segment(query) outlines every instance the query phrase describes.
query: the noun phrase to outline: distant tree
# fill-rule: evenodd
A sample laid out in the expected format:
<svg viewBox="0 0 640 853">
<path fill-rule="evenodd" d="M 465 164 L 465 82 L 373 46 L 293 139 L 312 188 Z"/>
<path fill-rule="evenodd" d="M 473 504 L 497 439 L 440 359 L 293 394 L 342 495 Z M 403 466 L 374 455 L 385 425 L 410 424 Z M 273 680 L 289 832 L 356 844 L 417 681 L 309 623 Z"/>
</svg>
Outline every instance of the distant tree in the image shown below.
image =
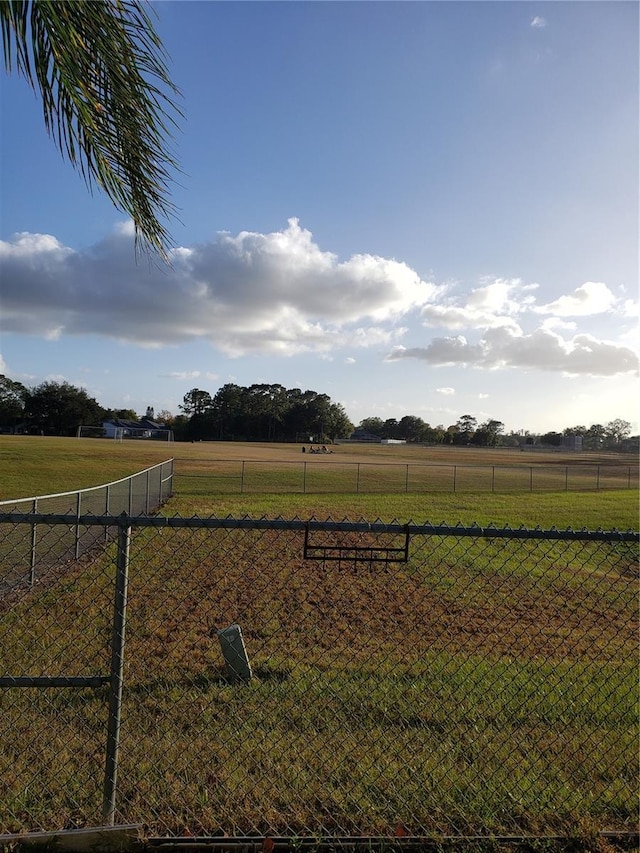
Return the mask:
<svg viewBox="0 0 640 853">
<path fill-rule="evenodd" d="M 389 418 L 384 421 L 381 436 L 386 439 L 400 439 L 399 424 L 396 418 Z"/>
<path fill-rule="evenodd" d="M 523 441 L 523 435 L 512 431 L 507 434 L 502 436 L 501 437 L 501 444 L 506 447 L 518 447 Z"/>
<path fill-rule="evenodd" d="M 420 417 L 409 415 L 405 415 L 400 419 L 398 426 L 398 432 L 400 438 L 410 442 L 418 442 L 423 440 L 424 429 L 428 426 Z"/>
<path fill-rule="evenodd" d="M 378 417 L 369 417 L 362 420 L 358 425 L 358 429 L 375 435 L 381 436 L 384 428 L 384 421 Z"/>
<path fill-rule="evenodd" d="M 489 419 L 478 427 L 475 432 L 473 438 L 473 444 L 480 446 L 497 446 L 500 442 L 500 438 L 504 428 L 504 424 L 497 420 Z"/>
<path fill-rule="evenodd" d="M 184 394 L 183 402 L 179 407 L 186 415 L 190 416 L 202 414 L 211 408 L 213 401 L 211 396 L 208 392 L 195 388 Z"/>
<path fill-rule="evenodd" d="M 174 440 L 179 441 L 188 440 L 189 419 L 185 414 L 174 416 L 171 426 L 174 436 Z"/>
<path fill-rule="evenodd" d="M 21 383 L 0 374 L 0 428 L 13 430 L 23 418 L 27 388 Z"/>
<path fill-rule="evenodd" d="M 605 434 L 608 448 L 613 448 L 622 443 L 624 439 L 631 435 L 631 423 L 625 420 L 620 419 L 616 419 L 606 424 L 605 429 Z"/>
<path fill-rule="evenodd" d="M 626 436 L 622 439 L 619 445 L 617 445 L 616 450 L 623 452 L 636 453 L 640 450 L 640 435 L 636 434 Z"/>
<path fill-rule="evenodd" d="M 465 414 L 460 417 L 456 423 L 456 430 L 453 443 L 458 444 L 469 445 L 472 441 L 477 426 L 477 422 L 476 418 L 469 414 Z"/>
<path fill-rule="evenodd" d="M 583 436 L 583 448 L 585 449 L 596 450 L 601 448 L 605 442 L 606 434 L 606 428 L 600 424 L 592 424 Z"/>
<path fill-rule="evenodd" d="M 245 414 L 247 399 L 245 393 L 246 389 L 234 383 L 227 383 L 219 389 L 211 401 L 210 419 L 202 418 L 198 426 L 201 431 L 210 430 L 209 435 L 217 439 L 236 440 L 246 438 L 246 425 Z"/>
<path fill-rule="evenodd" d="M 306 391 L 304 392 L 299 388 L 295 388 L 287 390 L 287 409 L 285 414 L 283 428 L 287 436 L 294 439 L 306 434 L 305 441 L 309 436 L 309 420 L 307 406 L 310 399 L 310 392 Z"/>
<path fill-rule="evenodd" d="M 422 431 L 420 441 L 430 444 L 442 444 L 445 440 L 446 432 L 443 425 L 439 425 L 435 427 L 432 427 L 426 423 Z"/>
<path fill-rule="evenodd" d="M 563 435 L 567 436 L 570 435 L 577 435 L 584 436 L 587 432 L 586 426 L 582 425 L 575 425 L 577 426 L 568 427 L 563 430 Z"/>
<path fill-rule="evenodd" d="M 104 420 L 114 420 L 118 419 L 123 420 L 129 420 L 138 421 L 138 415 L 133 409 L 106 409 L 104 412 Z"/>
<path fill-rule="evenodd" d="M 443 441 L 444 444 L 451 445 L 455 443 L 459 443 L 457 439 L 460 431 L 456 423 L 448 426 L 444 432 Z"/>
<path fill-rule="evenodd" d="M 289 407 L 286 388 L 279 384 L 255 384 L 243 390 L 245 416 L 247 421 L 246 430 L 248 437 L 273 441 L 283 437 L 283 426 L 286 413 Z"/>
<path fill-rule="evenodd" d="M 561 446 L 563 439 L 563 434 L 558 432 L 551 431 L 540 436 L 540 443 L 553 446 Z"/>
<path fill-rule="evenodd" d="M 62 435 L 74 434 L 79 425 L 95 425 L 102 422 L 105 411 L 95 399 L 89 396 L 86 390 L 74 386 L 66 382 L 61 383 L 50 381 L 41 384 L 29 390 L 26 394 L 24 416 L 29 427 L 49 434 Z"/>
<path fill-rule="evenodd" d="M 332 437 L 330 433 L 333 419 L 331 410 L 332 402 L 328 395 L 311 390 L 306 390 L 302 396 L 305 430 L 309 435 L 313 435 L 316 441 L 324 441 L 328 440 Z"/>
<path fill-rule="evenodd" d="M 160 410 L 155 418 L 156 422 L 166 425 L 169 428 L 173 422 L 174 418 L 173 414 L 168 410 Z"/>
<path fill-rule="evenodd" d="M 349 419 L 342 405 L 337 403 L 332 403 L 329 407 L 329 411 L 325 429 L 328 436 L 333 440 L 340 438 L 346 438 L 350 436 L 354 429 L 354 425 Z"/>
</svg>

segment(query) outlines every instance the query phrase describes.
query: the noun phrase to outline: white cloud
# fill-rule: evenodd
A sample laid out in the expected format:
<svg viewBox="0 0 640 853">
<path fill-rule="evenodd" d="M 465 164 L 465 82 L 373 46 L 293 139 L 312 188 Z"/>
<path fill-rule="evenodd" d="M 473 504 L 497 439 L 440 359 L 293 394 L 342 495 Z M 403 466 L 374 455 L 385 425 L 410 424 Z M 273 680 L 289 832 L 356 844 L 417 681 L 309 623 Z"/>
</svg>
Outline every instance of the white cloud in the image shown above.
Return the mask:
<svg viewBox="0 0 640 853">
<path fill-rule="evenodd" d="M 413 357 L 437 365 L 467 365 L 488 369 L 511 367 L 607 377 L 637 370 L 636 339 L 629 322 L 638 308 L 622 291 L 619 299 L 605 283 L 588 281 L 542 306 L 535 301 L 539 286 L 514 278 L 481 279 L 477 287 L 465 293 L 459 281 L 440 286 L 424 280 L 404 263 L 371 255 L 355 255 L 344 261 L 318 247 L 310 233 L 293 218 L 282 231 L 265 234 L 245 231 L 235 236 L 223 232 L 206 244 L 175 249 L 171 268 L 135 263 L 130 226 L 126 224 L 88 251 L 75 252 L 50 235 L 20 233 L 10 242 L 0 242 L 0 273 L 3 283 L 1 329 L 53 339 L 76 335 L 91 335 L 132 342 L 144 347 L 157 347 L 205 339 L 230 357 L 254 353 L 288 356 L 307 351 L 331 359 L 337 350 L 386 348 L 390 362 Z M 398 346 L 416 317 L 427 327 L 451 330 L 455 335 L 434 337 L 425 347 Z M 615 342 L 584 333 L 577 320 L 606 313 L 609 326 L 618 318 L 622 327 Z M 219 375 L 198 370 L 175 370 L 168 377 L 182 381 L 201 378 L 217 379 Z"/>
<path fill-rule="evenodd" d="M 206 338 L 229 356 L 256 352 L 287 355 L 304 351 L 326 352 L 340 345 L 371 346 L 390 343 L 402 333 L 395 321 L 441 292 L 437 286 L 424 280 L 403 262 L 371 255 L 356 255 L 344 261 L 316 246 L 311 233 L 292 218 L 284 230 L 267 234 L 243 231 L 235 237 L 223 232 L 209 243 L 174 250 L 170 269 L 135 263 L 130 229 L 125 225 L 87 252 L 75 252 L 48 235 L 18 234 L 12 242 L 0 242 L 0 266 L 4 284 L 2 328 L 8 331 L 46 336 L 93 334 L 152 347 Z"/>
<path fill-rule="evenodd" d="M 443 387 L 439 388 L 436 388 L 436 393 L 447 396 L 450 396 L 455 395 L 455 389 L 451 387 Z"/>
<path fill-rule="evenodd" d="M 191 379 L 197 378 L 201 376 L 201 371 L 197 370 L 190 371 L 172 371 L 167 374 L 161 374 L 161 378 L 167 378 L 180 380 Z"/>
<path fill-rule="evenodd" d="M 114 229 L 116 233 L 124 236 L 133 237 L 135 236 L 135 226 L 133 220 L 130 219 L 116 224 L 115 229 Z"/>
<path fill-rule="evenodd" d="M 494 369 L 502 368 L 533 369 L 551 371 L 575 375 L 610 376 L 638 371 L 638 355 L 628 347 L 600 340 L 585 334 L 580 334 L 567 341 L 549 329 L 540 328 L 530 334 L 515 334 L 507 328 L 488 329 L 478 343 L 471 343 L 463 336 L 436 338 L 426 347 L 407 348 L 400 346 L 395 347 L 386 358 L 391 361 L 409 358 L 419 359 L 435 365 L 460 365 Z"/>
<path fill-rule="evenodd" d="M 530 23 L 530 27 L 535 28 L 545 28 L 547 25 L 547 21 L 544 17 L 536 16 L 531 19 Z"/>
<path fill-rule="evenodd" d="M 461 300 L 454 297 L 439 300 L 438 304 L 429 303 L 422 308 L 420 313 L 424 326 L 454 329 L 511 327 L 516 332 L 520 327 L 514 318 L 526 312 L 533 306 L 535 299 L 532 293 L 538 286 L 534 284 L 525 284 L 519 279 L 495 279 L 463 296 Z"/>
<path fill-rule="evenodd" d="M 541 325 L 541 328 L 552 331 L 555 330 L 574 330 L 578 327 L 575 321 L 569 321 L 556 317 L 549 317 L 544 319 Z"/>
<path fill-rule="evenodd" d="M 18 232 L 11 243 L 0 241 L 0 259 L 11 256 L 29 258 L 34 256 L 46 254 L 55 258 L 63 258 L 72 253 L 72 249 L 67 249 L 54 237 L 50 235 L 34 234 L 27 232 Z"/>
<path fill-rule="evenodd" d="M 346 357 L 344 361 L 345 364 L 351 365 L 356 363 L 356 359 L 352 357 Z"/>
<path fill-rule="evenodd" d="M 8 370 L 8 368 L 6 362 L 3 357 L 1 353 L 0 354 L 0 374 L 5 375 L 7 374 Z"/>
<path fill-rule="evenodd" d="M 462 333 L 474 330 L 501 330 L 515 338 L 521 338 L 527 330 L 524 325 L 534 319 L 539 323 L 539 315 L 547 315 L 542 324 L 542 329 L 547 331 L 566 330 L 577 330 L 576 318 L 585 318 L 605 314 L 622 321 L 636 317 L 638 313 L 637 302 L 619 297 L 603 282 L 586 281 L 571 292 L 545 304 L 536 304 L 537 284 L 527 284 L 519 279 L 498 279 L 486 282 L 467 293 L 454 294 L 449 287 L 446 294 L 441 295 L 436 302 L 430 301 L 419 309 L 421 321 L 425 327 L 448 329 Z M 455 345 L 448 339 L 447 349 Z"/>
<path fill-rule="evenodd" d="M 605 283 L 588 281 L 578 287 L 571 293 L 560 297 L 554 301 L 534 308 L 534 312 L 552 314 L 558 317 L 577 316 L 589 316 L 604 313 L 613 309 L 618 304 L 618 300 Z"/>
</svg>

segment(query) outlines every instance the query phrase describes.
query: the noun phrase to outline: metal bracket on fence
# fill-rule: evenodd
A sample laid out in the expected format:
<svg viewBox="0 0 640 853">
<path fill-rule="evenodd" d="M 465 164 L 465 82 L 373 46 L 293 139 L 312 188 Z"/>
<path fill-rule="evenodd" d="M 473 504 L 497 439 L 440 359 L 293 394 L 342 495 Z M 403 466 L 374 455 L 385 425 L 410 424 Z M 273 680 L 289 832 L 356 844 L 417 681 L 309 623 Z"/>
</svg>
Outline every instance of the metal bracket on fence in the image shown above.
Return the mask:
<svg viewBox="0 0 640 853">
<path fill-rule="evenodd" d="M 400 547 L 378 546 L 337 545 L 333 543 L 313 543 L 309 541 L 310 533 L 308 523 L 305 528 L 304 548 L 303 555 L 305 560 L 339 561 L 343 560 L 391 563 L 408 563 L 409 554 L 410 534 L 407 528 L 404 532 L 404 545 Z"/>
</svg>

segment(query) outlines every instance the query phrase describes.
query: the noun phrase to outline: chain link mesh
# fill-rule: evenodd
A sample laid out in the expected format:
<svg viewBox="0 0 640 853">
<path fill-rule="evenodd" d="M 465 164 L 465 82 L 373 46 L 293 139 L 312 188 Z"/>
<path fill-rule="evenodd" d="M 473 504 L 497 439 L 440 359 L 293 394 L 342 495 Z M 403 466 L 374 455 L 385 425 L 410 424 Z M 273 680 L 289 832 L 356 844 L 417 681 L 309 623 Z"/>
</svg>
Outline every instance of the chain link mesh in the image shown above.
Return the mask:
<svg viewBox="0 0 640 853">
<path fill-rule="evenodd" d="M 323 454 L 315 460 L 279 461 L 276 466 L 271 462 L 260 460 L 236 461 L 200 458 L 180 467 L 179 480 L 182 489 L 190 494 L 333 493 L 377 493 L 494 492 L 503 493 L 638 489 L 640 472 L 637 465 L 611 464 L 550 465 L 541 463 L 504 465 L 433 463 L 352 462 L 338 461 Z"/>
<path fill-rule="evenodd" d="M 509 531 L 336 522 L 224 520 L 182 520 L 188 527 L 151 526 L 153 520 L 129 518 L 134 530 L 130 543 L 125 665 L 116 823 L 144 823 L 152 834 L 363 836 L 408 835 L 536 834 L 634 828 L 637 814 L 637 649 L 638 535 Z M 107 687 L 10 687 L 0 690 L 0 832 L 100 824 L 107 708 Z M 117 548 L 113 542 L 77 562 L 57 563 L 34 586 L 5 581 L 23 572 L 19 536 L 29 539 L 29 524 L 0 524 L 4 593 L 0 608 L 1 670 L 7 676 L 109 676 Z M 217 632 L 240 625 L 253 675 L 248 683 L 232 683 Z M 46 540 L 55 556 L 66 526 L 52 523 Z M 96 541 L 105 532 L 93 526 Z"/>
<path fill-rule="evenodd" d="M 173 460 L 171 459 L 129 477 L 101 486 L 65 493 L 0 502 L 0 513 L 30 513 L 71 516 L 64 530 L 59 525 L 53 528 L 45 521 L 42 525 L 32 521 L 29 535 L 25 535 L 24 526 L 17 526 L 6 530 L 2 554 L 13 554 L 13 561 L 5 560 L 0 578 L 0 597 L 25 583 L 32 584 L 52 567 L 58 566 L 66 560 L 76 560 L 82 555 L 93 550 L 99 544 L 113 538 L 115 529 L 114 525 L 98 527 L 81 524 L 79 520 L 84 515 L 118 515 L 123 512 L 132 515 L 155 512 L 173 493 Z"/>
</svg>

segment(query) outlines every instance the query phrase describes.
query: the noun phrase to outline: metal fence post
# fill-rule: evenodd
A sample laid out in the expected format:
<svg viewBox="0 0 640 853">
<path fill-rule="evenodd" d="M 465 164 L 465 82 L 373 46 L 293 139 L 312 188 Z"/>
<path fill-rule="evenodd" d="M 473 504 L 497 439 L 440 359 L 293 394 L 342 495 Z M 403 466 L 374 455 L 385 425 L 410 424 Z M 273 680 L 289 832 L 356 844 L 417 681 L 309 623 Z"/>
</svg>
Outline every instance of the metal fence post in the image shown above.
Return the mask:
<svg viewBox="0 0 640 853">
<path fill-rule="evenodd" d="M 149 512 L 150 485 L 150 470 L 148 469 L 146 473 L 145 496 L 145 512 L 148 516 Z"/>
<path fill-rule="evenodd" d="M 37 524 L 34 522 L 31 526 L 31 542 L 30 565 L 29 584 L 33 586 L 35 579 L 36 553 L 37 529 Z M 33 505 L 32 510 L 34 514 L 37 512 L 37 497 L 33 499 Z"/>
<path fill-rule="evenodd" d="M 117 568 L 114 601 L 108 725 L 105 762 L 105 769 L 103 795 L 103 819 L 106 826 L 113 826 L 115 822 L 116 795 L 123 680 L 128 577 L 130 550 L 131 526 L 120 521 L 118 528 Z"/>
<path fill-rule="evenodd" d="M 107 483 L 105 491 L 105 515 L 109 515 L 110 497 L 110 484 Z M 106 525 L 104 531 L 104 536 L 105 542 L 108 541 L 109 533 L 109 529 Z"/>
<path fill-rule="evenodd" d="M 303 493 L 306 493 L 306 479 L 307 465 L 307 461 L 303 462 Z"/>
<path fill-rule="evenodd" d="M 134 477 L 133 476 L 129 479 L 128 502 L 128 514 L 131 515 L 133 514 L 133 509 L 132 505 L 133 501 L 133 481 Z"/>
<path fill-rule="evenodd" d="M 77 493 L 76 510 L 75 541 L 74 553 L 75 559 L 78 559 L 80 552 L 80 527 L 79 520 L 81 513 L 81 497 L 82 493 L 80 491 Z"/>
</svg>

